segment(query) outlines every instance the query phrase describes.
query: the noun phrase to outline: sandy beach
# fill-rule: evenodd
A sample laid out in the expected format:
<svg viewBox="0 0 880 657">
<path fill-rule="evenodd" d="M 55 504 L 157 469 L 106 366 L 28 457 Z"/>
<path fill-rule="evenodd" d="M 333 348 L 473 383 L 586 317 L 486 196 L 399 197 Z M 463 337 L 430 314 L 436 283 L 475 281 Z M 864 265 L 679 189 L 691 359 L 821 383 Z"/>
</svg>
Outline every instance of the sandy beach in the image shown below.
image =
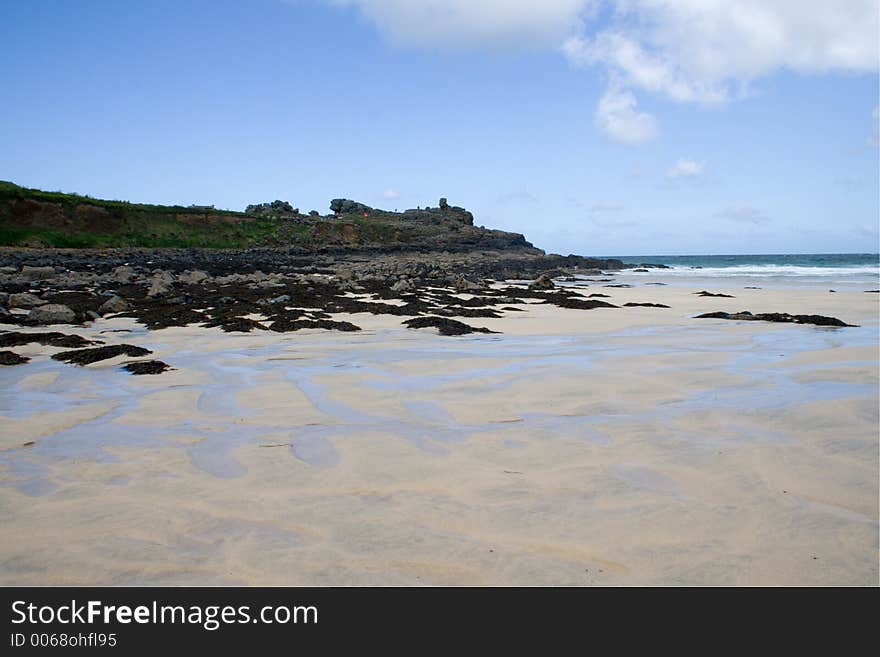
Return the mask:
<svg viewBox="0 0 880 657">
<path fill-rule="evenodd" d="M 191 325 L 151 331 L 131 318 L 105 317 L 83 326 L 52 327 L 72 335 L 142 345 L 174 369 L 159 376 L 131 376 L 119 369 L 123 356 L 79 368 L 49 358 L 61 348 L 32 344 L 15 349 L 32 361 L 0 372 L 0 584 L 147 585 L 878 585 L 878 296 L 855 287 L 832 292 L 817 286 L 746 288 L 748 282 L 671 281 L 654 272 L 617 278 L 633 288 L 588 287 L 616 305 L 650 302 L 670 306 L 573 310 L 527 300 L 518 312 L 466 321 L 500 333 L 450 337 L 404 327 L 399 316 L 335 313 L 333 320 L 354 322 L 364 330 L 230 333 Z M 830 315 L 859 326 L 851 329 L 693 318 L 700 313 L 741 311 Z M 703 288 L 736 298 L 696 296 Z"/>
</svg>

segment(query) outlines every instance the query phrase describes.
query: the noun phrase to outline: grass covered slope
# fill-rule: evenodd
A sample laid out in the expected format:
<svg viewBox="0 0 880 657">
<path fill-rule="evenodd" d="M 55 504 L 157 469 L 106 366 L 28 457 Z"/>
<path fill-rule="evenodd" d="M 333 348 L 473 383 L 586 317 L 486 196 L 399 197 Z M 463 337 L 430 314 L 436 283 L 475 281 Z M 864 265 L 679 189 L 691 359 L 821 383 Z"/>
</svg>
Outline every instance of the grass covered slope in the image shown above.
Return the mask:
<svg viewBox="0 0 880 657">
<path fill-rule="evenodd" d="M 326 216 L 303 215 L 275 217 L 196 206 L 187 207 L 140 204 L 24 188 L 9 182 L 0 181 L 0 246 L 76 248 L 129 247 L 158 248 L 200 248 L 297 247 L 307 250 L 378 247 L 451 250 L 532 248 L 522 235 L 485 229 L 466 224 L 442 209 L 407 213 L 395 213 L 372 209 Z"/>
</svg>

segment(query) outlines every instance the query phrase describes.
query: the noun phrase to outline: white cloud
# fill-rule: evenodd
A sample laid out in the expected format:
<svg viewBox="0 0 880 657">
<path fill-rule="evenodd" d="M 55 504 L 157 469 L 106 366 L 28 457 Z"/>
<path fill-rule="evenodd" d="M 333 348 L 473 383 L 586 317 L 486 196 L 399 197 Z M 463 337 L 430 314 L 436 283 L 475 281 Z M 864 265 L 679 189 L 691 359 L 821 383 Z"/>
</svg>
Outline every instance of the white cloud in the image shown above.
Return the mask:
<svg viewBox="0 0 880 657">
<path fill-rule="evenodd" d="M 740 96 L 753 80 L 783 69 L 806 74 L 840 71 L 861 73 L 878 70 L 878 0 L 816 1 L 807 6 L 800 0 L 609 0 L 614 10 L 607 24 L 593 34 L 586 31 L 567 40 L 561 49 L 572 63 L 583 66 L 602 65 L 626 85 L 665 95 L 674 100 L 716 103 Z"/>
<path fill-rule="evenodd" d="M 598 103 L 596 122 L 609 136 L 627 143 L 645 142 L 658 132 L 655 119 L 637 111 L 634 90 L 661 95 L 678 102 L 721 103 L 744 96 L 754 81 L 784 69 L 802 74 L 877 72 L 878 68 L 878 32 L 880 28 L 880 0 L 712 0 L 322 0 L 332 5 L 354 7 L 394 43 L 415 47 L 444 48 L 558 47 L 571 63 L 580 67 L 597 67 L 610 79 L 609 87 Z"/>
<path fill-rule="evenodd" d="M 633 94 L 629 91 L 618 89 L 612 86 L 601 97 L 598 104 L 595 117 L 596 125 L 612 139 L 628 144 L 638 144 L 654 138 L 657 134 L 657 126 L 656 121 L 652 115 L 638 111 L 637 102 Z"/>
<path fill-rule="evenodd" d="M 701 177 L 705 171 L 707 163 L 684 158 L 680 158 L 676 162 L 667 172 L 667 177 L 671 179 L 693 179 Z"/>
<path fill-rule="evenodd" d="M 399 199 L 401 196 L 401 192 L 393 188 L 389 188 L 383 192 L 382 197 L 387 200 Z"/>
<path fill-rule="evenodd" d="M 555 47 L 579 27 L 582 17 L 596 2 L 592 0 L 324 0 L 334 5 L 355 7 L 390 40 L 401 45 L 432 48 L 461 47 L 494 48 L 499 47 Z"/>
</svg>

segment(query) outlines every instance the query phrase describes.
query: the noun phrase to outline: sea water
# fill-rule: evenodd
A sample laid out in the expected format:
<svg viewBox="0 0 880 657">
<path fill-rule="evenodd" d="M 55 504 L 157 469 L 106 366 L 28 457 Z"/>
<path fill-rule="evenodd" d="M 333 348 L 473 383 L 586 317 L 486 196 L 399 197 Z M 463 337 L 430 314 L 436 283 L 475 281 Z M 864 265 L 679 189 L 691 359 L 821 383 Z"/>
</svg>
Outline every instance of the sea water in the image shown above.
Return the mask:
<svg viewBox="0 0 880 657">
<path fill-rule="evenodd" d="M 764 254 L 742 255 L 652 255 L 618 256 L 627 265 L 652 264 L 663 264 L 669 269 L 651 270 L 652 275 L 660 274 L 667 283 L 694 281 L 694 279 L 725 279 L 731 283 L 739 284 L 743 280 L 759 285 L 790 285 L 863 287 L 876 289 L 880 280 L 880 254 L 874 253 L 855 254 Z M 640 275 L 630 270 L 627 274 Z"/>
</svg>

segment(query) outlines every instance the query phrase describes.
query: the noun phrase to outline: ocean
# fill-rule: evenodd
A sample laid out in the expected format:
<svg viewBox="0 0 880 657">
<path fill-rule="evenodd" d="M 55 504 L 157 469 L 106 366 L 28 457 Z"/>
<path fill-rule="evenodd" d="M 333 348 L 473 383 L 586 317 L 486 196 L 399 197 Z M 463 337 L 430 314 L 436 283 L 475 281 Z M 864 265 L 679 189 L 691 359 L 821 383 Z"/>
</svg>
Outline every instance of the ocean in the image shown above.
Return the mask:
<svg viewBox="0 0 880 657">
<path fill-rule="evenodd" d="M 626 263 L 634 265 L 645 263 L 668 265 L 668 270 L 652 270 L 653 274 L 661 274 L 665 277 L 690 279 L 695 278 L 737 278 L 758 280 L 770 284 L 826 284 L 877 285 L 880 280 L 880 254 L 873 253 L 855 254 L 764 254 L 742 255 L 691 255 L 683 256 L 659 255 L 616 256 Z"/>
</svg>

